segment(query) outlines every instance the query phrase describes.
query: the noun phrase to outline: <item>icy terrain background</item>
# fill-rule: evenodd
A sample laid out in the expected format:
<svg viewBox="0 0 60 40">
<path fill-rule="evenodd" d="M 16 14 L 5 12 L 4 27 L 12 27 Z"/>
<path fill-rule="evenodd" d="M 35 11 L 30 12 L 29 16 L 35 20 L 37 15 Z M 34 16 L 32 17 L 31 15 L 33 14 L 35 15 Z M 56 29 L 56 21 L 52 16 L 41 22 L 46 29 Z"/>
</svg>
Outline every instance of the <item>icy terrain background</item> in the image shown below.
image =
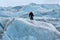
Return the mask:
<svg viewBox="0 0 60 40">
<path fill-rule="evenodd" d="M 31 4 L 23 6 L 9 7 L 0 7 L 0 39 L 3 40 L 60 40 L 60 5 L 56 4 L 39 4 L 31 3 Z M 34 14 L 34 20 L 32 21 L 29 20 L 29 16 L 28 15 L 31 10 Z"/>
</svg>

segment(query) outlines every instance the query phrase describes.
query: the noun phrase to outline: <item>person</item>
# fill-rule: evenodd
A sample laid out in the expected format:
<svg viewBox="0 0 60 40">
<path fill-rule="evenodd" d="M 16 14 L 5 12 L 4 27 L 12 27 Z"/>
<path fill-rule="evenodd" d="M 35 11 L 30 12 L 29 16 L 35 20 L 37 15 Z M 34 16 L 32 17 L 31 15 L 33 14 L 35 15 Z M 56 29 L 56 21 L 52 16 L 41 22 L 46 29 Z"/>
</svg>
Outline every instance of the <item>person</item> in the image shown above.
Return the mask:
<svg viewBox="0 0 60 40">
<path fill-rule="evenodd" d="M 33 20 L 34 15 L 33 12 L 30 12 L 29 15 L 30 20 Z"/>
</svg>

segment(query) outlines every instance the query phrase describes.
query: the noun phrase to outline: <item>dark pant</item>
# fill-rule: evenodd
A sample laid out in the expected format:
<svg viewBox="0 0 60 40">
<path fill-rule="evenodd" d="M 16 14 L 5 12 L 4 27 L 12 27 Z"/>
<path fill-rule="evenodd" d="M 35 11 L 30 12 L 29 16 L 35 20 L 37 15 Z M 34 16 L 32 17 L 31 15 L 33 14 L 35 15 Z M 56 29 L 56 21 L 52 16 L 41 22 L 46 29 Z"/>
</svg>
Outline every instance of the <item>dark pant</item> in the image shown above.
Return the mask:
<svg viewBox="0 0 60 40">
<path fill-rule="evenodd" d="M 30 20 L 33 20 L 33 16 L 32 17 L 31 15 Z"/>
</svg>

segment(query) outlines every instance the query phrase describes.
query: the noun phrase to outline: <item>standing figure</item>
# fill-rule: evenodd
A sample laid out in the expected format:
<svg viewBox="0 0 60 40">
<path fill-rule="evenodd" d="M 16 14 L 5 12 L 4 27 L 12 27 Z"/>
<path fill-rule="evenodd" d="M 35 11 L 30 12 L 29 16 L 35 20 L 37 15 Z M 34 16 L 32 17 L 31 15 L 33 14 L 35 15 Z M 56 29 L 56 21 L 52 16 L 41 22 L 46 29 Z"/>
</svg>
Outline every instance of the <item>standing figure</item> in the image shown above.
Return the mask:
<svg viewBox="0 0 60 40">
<path fill-rule="evenodd" d="M 30 12 L 29 15 L 30 20 L 33 20 L 34 15 L 33 12 Z"/>
</svg>

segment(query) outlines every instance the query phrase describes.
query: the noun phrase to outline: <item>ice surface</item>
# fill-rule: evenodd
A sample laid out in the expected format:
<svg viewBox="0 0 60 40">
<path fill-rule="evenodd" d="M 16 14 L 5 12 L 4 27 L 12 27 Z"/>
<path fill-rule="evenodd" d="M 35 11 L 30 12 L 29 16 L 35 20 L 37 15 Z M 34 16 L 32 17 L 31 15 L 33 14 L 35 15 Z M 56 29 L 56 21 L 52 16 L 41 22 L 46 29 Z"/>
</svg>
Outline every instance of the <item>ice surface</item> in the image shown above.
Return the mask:
<svg viewBox="0 0 60 40">
<path fill-rule="evenodd" d="M 32 4 L 24 6 L 8 7 L 7 8 L 3 7 L 1 8 L 0 6 L 0 39 L 3 40 L 60 40 L 60 33 L 59 30 L 58 32 L 56 28 L 57 26 L 60 30 L 60 18 L 59 20 L 60 16 L 60 8 L 59 10 L 60 6 L 57 4 L 43 4 L 39 5 L 41 4 L 36 4 L 32 3 Z M 29 18 L 28 14 L 31 10 L 34 14 L 34 20 L 32 21 L 29 20 Z M 26 19 L 25 20 L 25 18 L 26 18 Z"/>
<path fill-rule="evenodd" d="M 56 40 L 56 31 L 58 33 L 54 27 L 53 25 L 49 25 L 49 23 L 46 23 L 46 24 L 43 22 L 39 23 L 41 22 L 32 21 L 32 24 L 30 20 L 28 20 L 20 18 L 18 19 L 17 17 L 8 27 L 6 32 L 5 30 L 5 33 L 4 40 Z M 43 25 L 40 24 L 44 23 L 43 24 Z M 37 25 L 37 23 L 38 23 L 38 24 Z M 38 27 L 38 25 L 39 25 L 39 26 Z M 55 30 L 55 31 L 54 32 L 54 30 Z"/>
</svg>

